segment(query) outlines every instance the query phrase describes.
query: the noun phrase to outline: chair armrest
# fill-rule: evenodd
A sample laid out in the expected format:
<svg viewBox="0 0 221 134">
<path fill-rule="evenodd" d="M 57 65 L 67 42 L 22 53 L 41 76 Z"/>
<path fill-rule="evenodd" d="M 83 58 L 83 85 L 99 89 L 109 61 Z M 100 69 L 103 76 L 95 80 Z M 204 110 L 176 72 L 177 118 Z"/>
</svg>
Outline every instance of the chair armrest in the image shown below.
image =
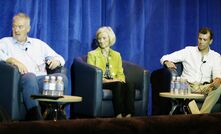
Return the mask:
<svg viewBox="0 0 221 134">
<path fill-rule="evenodd" d="M 137 89 L 141 90 L 145 88 L 149 87 L 150 80 L 149 82 L 150 76 L 150 72 L 139 66 L 135 64 L 125 61 L 123 61 L 123 66 L 125 77 L 127 82 L 133 82 L 135 85 Z"/>
<path fill-rule="evenodd" d="M 153 71 L 151 75 L 151 83 L 153 88 L 151 89 L 157 89 L 161 91 L 162 93 L 162 91 L 166 92 L 164 91 L 169 91 L 170 87 L 170 82 L 173 74 L 174 75 L 180 76 L 182 72 L 183 68 L 183 66 L 181 62 L 177 62 L 179 63 L 175 63 L 175 64 L 177 68 L 175 71 L 172 69 L 167 68 L 164 64 L 163 68 Z"/>
<path fill-rule="evenodd" d="M 18 92 L 19 88 L 19 84 L 20 74 L 17 68 L 14 66 L 3 61 L 0 61 L 0 97 L 0 105 L 5 108 L 10 117 L 14 118 L 13 117 L 19 112 L 17 110 L 19 109 L 17 104 L 16 106 L 16 104 L 20 98 L 21 97 L 19 93 Z M 16 109 L 15 110 L 11 110 L 14 109 Z"/>
<path fill-rule="evenodd" d="M 123 62 L 124 73 L 126 78 L 126 82 L 131 82 L 135 84 L 135 89 L 137 89 L 141 91 L 142 97 L 142 102 L 143 100 L 142 107 L 142 111 L 144 111 L 146 112 L 142 114 L 145 115 L 147 114 L 148 103 L 150 88 L 150 72 L 139 66 L 130 62 L 124 61 Z"/>
<path fill-rule="evenodd" d="M 81 110 L 83 111 L 87 111 L 89 113 L 97 113 L 93 110 L 99 109 L 98 106 L 101 106 L 102 98 L 103 94 L 102 89 L 102 70 L 94 66 L 88 64 L 84 61 L 83 61 L 81 57 L 79 57 L 74 59 L 71 69 L 71 73 L 72 89 L 72 95 L 77 95 L 83 97 L 83 100 L 80 106 L 85 110 Z"/>
<path fill-rule="evenodd" d="M 169 99 L 161 97 L 159 95 L 160 92 L 169 92 L 170 87 L 171 73 L 169 69 L 165 67 L 163 67 L 163 68 L 155 70 L 151 73 L 150 82 L 151 80 L 152 96 L 152 115 L 164 115 L 168 114 L 171 108 L 171 103 Z"/>
</svg>

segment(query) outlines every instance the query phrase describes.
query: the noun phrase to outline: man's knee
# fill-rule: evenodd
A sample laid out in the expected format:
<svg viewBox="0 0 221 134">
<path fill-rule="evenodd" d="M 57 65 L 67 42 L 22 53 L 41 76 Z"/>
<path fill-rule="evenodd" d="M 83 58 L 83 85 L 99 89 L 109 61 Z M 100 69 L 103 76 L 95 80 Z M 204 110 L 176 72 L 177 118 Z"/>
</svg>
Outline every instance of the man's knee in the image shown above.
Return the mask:
<svg viewBox="0 0 221 134">
<path fill-rule="evenodd" d="M 218 88 L 208 93 L 209 96 L 220 96 L 221 92 L 221 86 L 218 87 Z"/>
<path fill-rule="evenodd" d="M 217 93 L 221 94 L 221 85 L 214 91 Z"/>
<path fill-rule="evenodd" d="M 36 75 L 32 73 L 25 73 L 27 74 L 23 74 L 21 77 L 21 81 L 23 82 L 30 81 L 36 81 L 37 79 L 36 80 Z"/>
</svg>

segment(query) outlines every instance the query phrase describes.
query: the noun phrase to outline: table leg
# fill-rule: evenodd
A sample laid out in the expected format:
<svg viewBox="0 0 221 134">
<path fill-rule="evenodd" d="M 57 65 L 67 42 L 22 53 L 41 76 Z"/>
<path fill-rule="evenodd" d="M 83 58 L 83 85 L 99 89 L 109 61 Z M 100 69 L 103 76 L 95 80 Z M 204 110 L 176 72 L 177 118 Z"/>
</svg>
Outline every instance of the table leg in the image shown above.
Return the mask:
<svg viewBox="0 0 221 134">
<path fill-rule="evenodd" d="M 57 108 L 54 109 L 55 115 L 53 120 L 56 121 L 57 121 L 58 113 L 58 112 Z"/>
<path fill-rule="evenodd" d="M 185 99 L 184 102 L 183 106 L 183 110 L 184 114 L 186 114 L 187 116 L 187 114 L 191 113 L 188 106 L 189 102 L 193 99 Z"/>
<path fill-rule="evenodd" d="M 178 110 L 177 112 L 187 115 L 189 113 L 188 104 L 190 101 L 189 99 L 173 99 L 171 100 L 172 106 L 171 110 L 169 114 L 171 115 L 175 114 L 175 111 Z"/>
<path fill-rule="evenodd" d="M 172 100 L 174 99 L 171 100 L 172 106 L 171 110 L 169 114 L 169 115 L 173 115 L 175 110 L 177 109 L 178 105 L 178 104 L 177 100 Z"/>
<path fill-rule="evenodd" d="M 44 119 L 47 120 L 52 120 L 56 121 L 58 120 L 67 119 L 66 114 L 64 108 L 65 105 L 64 104 L 52 103 L 48 104 L 47 102 L 47 107 L 43 115 Z"/>
<path fill-rule="evenodd" d="M 175 114 L 175 111 L 179 113 L 178 114 L 182 113 L 187 114 L 186 108 L 185 101 L 184 99 L 173 99 L 171 100 L 172 106 L 171 110 L 169 114 L 171 115 Z"/>
</svg>

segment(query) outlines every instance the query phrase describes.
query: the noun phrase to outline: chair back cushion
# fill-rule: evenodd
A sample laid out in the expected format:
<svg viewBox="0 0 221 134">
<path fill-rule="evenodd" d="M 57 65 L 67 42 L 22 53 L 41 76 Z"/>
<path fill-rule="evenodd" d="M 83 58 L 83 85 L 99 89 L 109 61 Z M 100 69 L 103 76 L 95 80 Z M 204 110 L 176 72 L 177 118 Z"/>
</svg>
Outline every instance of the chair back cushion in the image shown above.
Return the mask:
<svg viewBox="0 0 221 134">
<path fill-rule="evenodd" d="M 82 61 L 87 62 L 87 56 L 85 55 L 80 57 Z"/>
<path fill-rule="evenodd" d="M 177 75 L 180 76 L 181 76 L 183 70 L 183 66 L 182 62 L 177 62 L 179 63 L 175 63 L 175 64 L 177 68 L 176 71 L 177 69 Z"/>
<path fill-rule="evenodd" d="M 112 91 L 109 89 L 103 89 L 103 100 L 112 100 Z M 141 100 L 142 98 L 142 94 L 140 90 L 136 89 L 135 90 L 135 100 Z"/>
</svg>

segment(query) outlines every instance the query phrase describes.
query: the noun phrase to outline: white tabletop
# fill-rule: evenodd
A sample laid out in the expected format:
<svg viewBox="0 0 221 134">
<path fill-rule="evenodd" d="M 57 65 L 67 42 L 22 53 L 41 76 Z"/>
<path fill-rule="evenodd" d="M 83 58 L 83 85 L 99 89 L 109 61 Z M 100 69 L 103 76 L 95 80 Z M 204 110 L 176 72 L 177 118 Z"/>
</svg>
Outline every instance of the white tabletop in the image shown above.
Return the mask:
<svg viewBox="0 0 221 134">
<path fill-rule="evenodd" d="M 41 98 L 35 99 L 39 101 L 52 102 L 59 102 L 66 103 L 77 102 L 81 102 L 82 101 L 82 97 L 78 96 L 70 96 L 64 95 L 63 98 L 55 99 L 51 99 Z"/>
<path fill-rule="evenodd" d="M 183 95 L 173 94 L 169 92 L 161 92 L 158 94 L 162 97 L 170 98 L 179 99 L 203 99 L 206 97 L 202 94 L 198 94 L 194 93 Z"/>
</svg>

